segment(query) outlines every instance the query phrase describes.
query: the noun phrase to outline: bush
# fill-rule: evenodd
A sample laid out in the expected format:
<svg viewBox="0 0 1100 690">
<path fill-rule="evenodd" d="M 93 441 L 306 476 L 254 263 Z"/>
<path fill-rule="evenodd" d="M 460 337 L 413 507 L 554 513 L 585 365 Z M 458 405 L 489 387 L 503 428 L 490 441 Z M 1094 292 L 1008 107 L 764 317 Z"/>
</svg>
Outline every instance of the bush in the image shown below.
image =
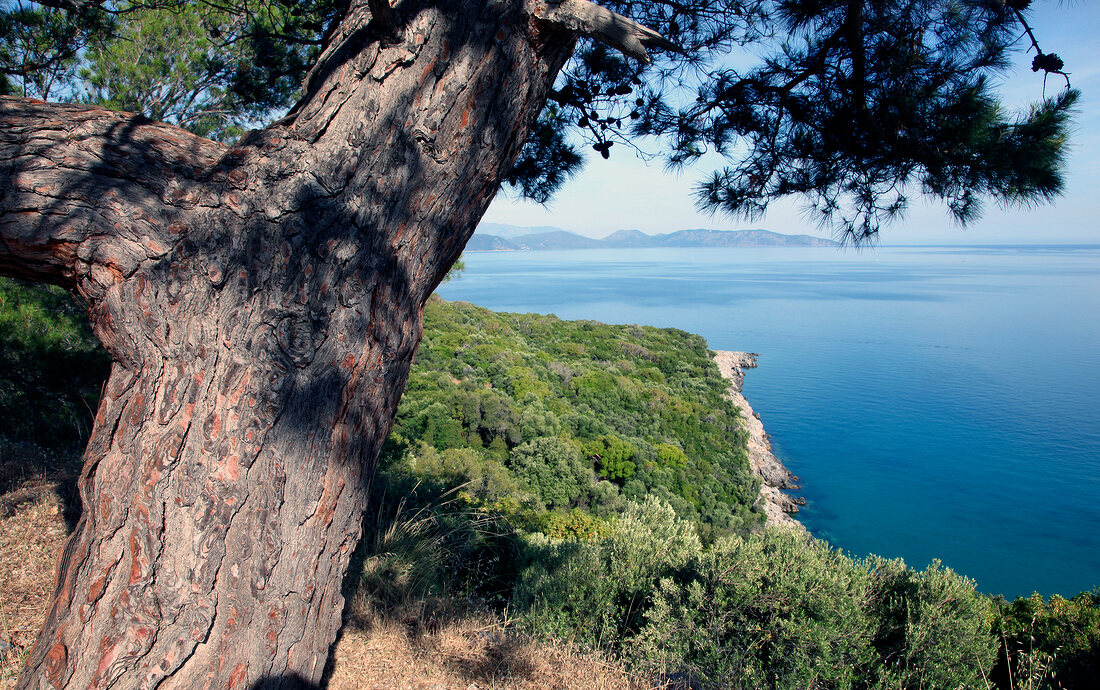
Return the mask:
<svg viewBox="0 0 1100 690">
<path fill-rule="evenodd" d="M 541 437 L 513 448 L 510 458 L 510 468 L 520 482 L 526 485 L 548 506 L 555 507 L 567 506 L 593 483 L 592 473 L 575 445 L 559 437 Z"/>
<path fill-rule="evenodd" d="M 611 531 L 609 523 L 596 517 L 585 511 L 577 508 L 567 511 L 557 510 L 545 513 L 540 521 L 540 531 L 551 538 L 560 539 L 572 539 L 582 541 L 587 541 L 599 537 L 608 535 Z"/>
<path fill-rule="evenodd" d="M 643 503 L 630 502 L 608 536 L 588 542 L 551 539 L 540 534 L 527 538 L 526 559 L 528 565 L 521 576 L 512 603 L 537 632 L 573 641 L 590 647 L 616 649 L 640 627 L 656 582 L 682 568 L 701 551 L 701 545 L 692 524 L 677 517 L 671 507 L 651 497 Z"/>
<path fill-rule="evenodd" d="M 1055 688 L 1083 688 L 1092 686 L 1100 676 L 1100 589 L 1078 594 L 1069 600 L 1054 594 L 1047 603 L 1041 595 L 1019 598 L 1010 604 L 999 601 L 994 625 L 1002 644 L 994 676 L 1000 688 L 1050 687 Z"/>
<path fill-rule="evenodd" d="M 871 574 L 870 604 L 876 625 L 874 643 L 879 661 L 879 682 L 886 688 L 954 688 L 983 686 L 993 666 L 996 647 L 990 628 L 990 605 L 988 599 L 977 593 L 973 581 L 957 574 L 936 560 L 922 573 L 907 568 L 903 561 L 872 557 L 868 562 Z"/>
<path fill-rule="evenodd" d="M 634 663 L 657 670 L 678 670 L 696 678 L 704 687 L 741 688 L 846 688 L 856 685 L 860 670 L 870 662 L 872 624 L 864 608 L 868 584 L 867 571 L 824 543 L 789 530 L 770 530 L 746 539 L 735 537 L 722 540 L 694 561 L 686 578 L 662 577 L 642 630 L 625 652 Z"/>
<path fill-rule="evenodd" d="M 615 436 L 609 435 L 602 435 L 585 444 L 582 452 L 595 463 L 600 476 L 606 479 L 623 481 L 634 475 L 636 466 L 632 459 L 637 451 L 631 444 Z"/>
<path fill-rule="evenodd" d="M 661 443 L 656 446 L 658 462 L 665 467 L 680 468 L 688 465 L 688 459 L 685 453 L 681 449 L 666 443 Z"/>
</svg>

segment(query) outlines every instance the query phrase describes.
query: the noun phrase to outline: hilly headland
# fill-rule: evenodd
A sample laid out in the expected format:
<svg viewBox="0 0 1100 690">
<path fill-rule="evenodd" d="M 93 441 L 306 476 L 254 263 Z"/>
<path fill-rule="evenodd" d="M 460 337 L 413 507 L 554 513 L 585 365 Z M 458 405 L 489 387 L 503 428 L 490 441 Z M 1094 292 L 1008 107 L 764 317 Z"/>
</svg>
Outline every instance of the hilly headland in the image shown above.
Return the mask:
<svg viewBox="0 0 1100 690">
<path fill-rule="evenodd" d="M 687 229 L 674 232 L 652 235 L 633 229 L 618 230 L 600 239 L 588 237 L 560 228 L 547 226 L 529 227 L 490 223 L 483 223 L 468 244 L 467 251 L 503 251 L 605 249 L 723 247 L 807 247 L 840 246 L 836 241 L 803 234 L 791 235 L 756 229 L 726 231 L 710 229 Z"/>
</svg>

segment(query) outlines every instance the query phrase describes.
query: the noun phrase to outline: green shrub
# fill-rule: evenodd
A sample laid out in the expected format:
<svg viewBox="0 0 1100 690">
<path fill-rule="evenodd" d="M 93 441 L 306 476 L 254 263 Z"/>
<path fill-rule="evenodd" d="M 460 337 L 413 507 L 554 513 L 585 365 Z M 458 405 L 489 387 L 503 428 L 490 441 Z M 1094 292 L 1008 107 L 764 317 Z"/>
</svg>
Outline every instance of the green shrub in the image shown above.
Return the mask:
<svg viewBox="0 0 1100 690">
<path fill-rule="evenodd" d="M 514 475 L 548 506 L 555 507 L 567 506 L 593 483 L 592 472 L 582 458 L 578 448 L 572 443 L 558 437 L 542 437 L 517 446 L 510 455 L 509 466 Z"/>
<path fill-rule="evenodd" d="M 638 665 L 656 670 L 686 672 L 710 688 L 846 688 L 858 685 L 860 670 L 870 662 L 872 625 L 864 607 L 868 584 L 867 571 L 824 543 L 789 530 L 768 530 L 762 534 L 721 540 L 694 561 L 686 578 L 663 577 L 646 616 L 646 625 L 626 649 L 626 655 Z"/>
<path fill-rule="evenodd" d="M 1100 676 L 1100 589 L 1081 593 L 1069 599 L 1054 594 L 1047 602 L 1040 594 L 1018 598 L 1010 604 L 999 601 L 994 626 L 1002 643 L 994 676 L 1000 688 L 1032 688 L 1043 687 L 1072 689 L 1091 687 Z"/>
<path fill-rule="evenodd" d="M 595 517 L 591 513 L 577 508 L 568 511 L 558 510 L 545 513 L 539 522 L 540 531 L 549 537 L 557 539 L 571 539 L 581 541 L 588 541 L 603 536 L 607 536 L 611 530 L 610 524 L 605 520 Z"/>
<path fill-rule="evenodd" d="M 451 448 L 441 452 L 419 441 L 416 448 L 405 455 L 406 469 L 421 479 L 433 481 L 440 493 L 456 487 L 461 487 L 462 491 L 471 498 L 470 502 L 487 504 L 520 492 L 520 486 L 514 475 L 496 460 L 470 448 Z"/>
<path fill-rule="evenodd" d="M 523 409 L 519 421 L 521 435 L 524 440 L 530 440 L 543 436 L 559 436 L 562 430 L 562 424 L 557 415 L 541 403 L 532 404 Z"/>
<path fill-rule="evenodd" d="M 110 359 L 90 330 L 84 308 L 60 288 L 36 285 L 8 278 L 0 278 L 0 436 L 13 441 L 28 441 L 46 448 L 77 448 L 85 443 L 90 432 L 101 387 L 109 372 Z"/>
<path fill-rule="evenodd" d="M 681 449 L 666 443 L 661 443 L 656 446 L 658 461 L 663 467 L 678 468 L 685 467 L 688 463 L 688 459 L 685 453 Z"/>
<path fill-rule="evenodd" d="M 993 665 L 996 647 L 990 628 L 991 607 L 987 599 L 975 591 L 975 583 L 934 561 L 926 570 L 918 572 L 906 567 L 903 561 L 873 557 L 867 562 L 871 572 L 870 605 L 876 626 L 874 643 L 878 660 L 878 674 L 880 685 L 892 688 L 959 688 L 984 686 Z"/>
<path fill-rule="evenodd" d="M 537 632 L 570 640 L 587 646 L 616 649 L 640 627 L 656 582 L 682 568 L 702 550 L 699 539 L 690 523 L 677 517 L 671 507 L 651 497 L 643 503 L 630 503 L 607 536 L 587 542 L 551 539 L 543 535 L 534 535 L 527 539 L 527 565 L 517 585 L 512 604 Z"/>
<path fill-rule="evenodd" d="M 583 445 L 583 452 L 595 465 L 600 476 L 606 479 L 622 481 L 634 475 L 636 466 L 632 459 L 638 450 L 629 443 L 613 435 L 602 435 Z"/>
</svg>

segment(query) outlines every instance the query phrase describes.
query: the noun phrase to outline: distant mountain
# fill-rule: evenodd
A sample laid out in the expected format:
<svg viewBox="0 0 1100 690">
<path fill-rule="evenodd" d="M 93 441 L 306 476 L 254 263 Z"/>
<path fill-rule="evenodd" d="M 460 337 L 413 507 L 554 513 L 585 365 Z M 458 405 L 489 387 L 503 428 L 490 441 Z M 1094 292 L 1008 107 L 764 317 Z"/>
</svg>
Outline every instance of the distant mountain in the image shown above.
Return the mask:
<svg viewBox="0 0 1100 690">
<path fill-rule="evenodd" d="M 590 238 L 558 228 L 548 227 L 527 228 L 500 224 L 487 223 L 480 226 L 467 246 L 468 251 L 499 251 L 569 249 L 681 247 L 779 247 L 838 246 L 837 242 L 808 235 L 788 235 L 759 229 L 732 231 L 724 231 L 705 229 L 690 229 L 650 236 L 637 230 L 619 230 L 601 239 Z"/>
<path fill-rule="evenodd" d="M 540 250 L 555 249 L 580 249 L 603 248 L 607 246 L 604 241 L 583 236 L 563 230 L 523 235 L 510 240 L 522 249 Z"/>
<path fill-rule="evenodd" d="M 628 230 L 619 230 L 603 238 L 603 240 L 608 246 L 619 247 L 649 247 L 654 237 L 635 229 Z"/>
<path fill-rule="evenodd" d="M 476 230 L 476 234 L 487 235 L 491 235 L 510 240 L 527 235 L 560 232 L 568 232 L 561 228 L 550 226 L 542 226 L 528 227 L 497 223 L 481 223 Z"/>
<path fill-rule="evenodd" d="M 788 235 L 759 229 L 732 231 L 723 231 L 704 229 L 689 229 L 670 233 L 655 235 L 647 235 L 638 231 L 620 231 L 603 238 L 608 247 L 761 247 L 784 246 L 838 246 L 835 241 L 803 234 L 799 235 Z"/>
<path fill-rule="evenodd" d="M 475 233 L 464 248 L 469 251 L 512 251 L 519 250 L 520 247 L 504 238 L 499 236 L 487 234 Z"/>
</svg>

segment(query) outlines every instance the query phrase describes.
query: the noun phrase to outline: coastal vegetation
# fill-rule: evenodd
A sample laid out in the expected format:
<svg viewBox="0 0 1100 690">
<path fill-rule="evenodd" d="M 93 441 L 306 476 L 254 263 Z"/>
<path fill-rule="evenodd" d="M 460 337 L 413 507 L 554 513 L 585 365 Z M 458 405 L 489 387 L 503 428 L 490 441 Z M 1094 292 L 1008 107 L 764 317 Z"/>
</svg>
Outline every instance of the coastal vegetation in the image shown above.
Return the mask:
<svg viewBox="0 0 1100 690">
<path fill-rule="evenodd" d="M 724 397 L 728 383 L 720 376 L 701 337 L 676 330 L 636 326 L 616 326 L 530 314 L 498 314 L 472 305 L 432 299 L 425 311 L 425 333 L 392 431 L 382 453 L 382 473 L 406 477 L 444 489 L 461 485 L 463 498 L 477 507 L 502 512 L 516 524 L 538 531 L 553 530 L 563 536 L 618 515 L 626 503 L 654 495 L 671 504 L 679 516 L 692 520 L 707 537 L 762 525 L 764 515 L 753 507 L 760 487 L 749 471 L 744 435 L 736 408 Z"/>
<path fill-rule="evenodd" d="M 432 618 L 424 611 L 460 605 L 479 609 L 509 635 L 521 630 L 532 649 L 587 650 L 618 659 L 626 674 L 698 687 L 999 688 L 1081 688 L 1100 671 L 1100 591 L 1064 598 L 1023 597 L 1011 602 L 978 593 L 973 582 L 937 562 L 918 572 L 899 560 L 852 558 L 822 541 L 791 530 L 765 529 L 756 502 L 759 485 L 747 469 L 744 435 L 703 339 L 675 329 L 609 325 L 530 314 L 498 314 L 469 304 L 431 300 L 426 311 L 425 334 L 372 490 L 383 508 L 368 516 L 349 589 L 349 641 L 387 628 L 381 621 Z M 81 507 L 69 487 L 108 361 L 86 326 L 82 310 L 62 292 L 0 278 L 0 425 L 4 516 L 38 505 L 19 497 L 44 476 L 61 476 L 62 514 L 70 529 Z M 21 647 L 39 621 L 13 619 L 14 594 L 3 592 L 7 672 L 17 664 Z"/>
</svg>

